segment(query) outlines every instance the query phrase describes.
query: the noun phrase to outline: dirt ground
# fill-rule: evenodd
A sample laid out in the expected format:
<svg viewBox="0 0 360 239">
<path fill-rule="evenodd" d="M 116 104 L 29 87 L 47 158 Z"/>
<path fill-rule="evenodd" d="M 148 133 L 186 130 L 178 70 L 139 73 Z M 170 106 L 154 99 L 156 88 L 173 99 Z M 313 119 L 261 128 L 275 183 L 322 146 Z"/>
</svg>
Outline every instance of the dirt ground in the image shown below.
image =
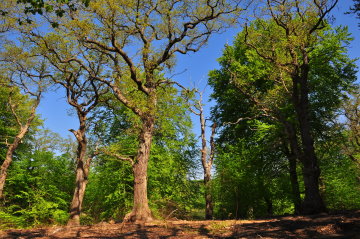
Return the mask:
<svg viewBox="0 0 360 239">
<path fill-rule="evenodd" d="M 19 239 L 38 238 L 58 239 L 67 238 L 108 239 L 151 239 L 156 238 L 163 239 L 178 238 L 185 239 L 215 238 L 219 239 L 226 238 L 345 238 L 360 238 L 360 209 L 359 211 L 345 212 L 329 215 L 325 214 L 309 216 L 289 216 L 275 217 L 270 219 L 256 220 L 230 220 L 222 221 L 218 220 L 206 221 L 188 221 L 178 220 L 156 221 L 142 225 L 138 225 L 129 223 L 108 223 L 104 222 L 94 225 L 74 227 L 53 227 L 17 230 L 13 229 L 0 231 L 0 238 L 15 238 Z"/>
</svg>

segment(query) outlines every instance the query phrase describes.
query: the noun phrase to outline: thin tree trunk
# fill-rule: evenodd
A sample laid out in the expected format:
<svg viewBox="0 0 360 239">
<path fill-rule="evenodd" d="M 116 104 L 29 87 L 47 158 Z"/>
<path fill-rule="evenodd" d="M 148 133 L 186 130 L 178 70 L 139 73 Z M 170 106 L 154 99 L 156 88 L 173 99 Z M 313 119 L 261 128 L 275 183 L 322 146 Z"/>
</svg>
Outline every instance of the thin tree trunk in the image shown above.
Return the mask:
<svg viewBox="0 0 360 239">
<path fill-rule="evenodd" d="M 303 214 L 313 214 L 322 212 L 326 212 L 326 208 L 320 194 L 319 187 L 320 168 L 318 167 L 317 158 L 315 153 L 314 142 L 311 132 L 309 108 L 308 89 L 308 84 L 307 80 L 309 69 L 308 64 L 304 64 L 301 69 L 301 77 L 293 77 L 293 99 L 299 125 L 303 151 L 302 157 L 303 169 L 303 174 L 305 190 L 305 197 L 301 208 Z M 307 58 L 305 56 L 305 63 Z"/>
<path fill-rule="evenodd" d="M 300 214 L 301 212 L 301 200 L 299 186 L 297 172 L 296 167 L 297 169 L 297 161 L 296 163 L 297 158 L 295 154 L 292 152 L 294 152 L 292 147 L 290 145 L 291 149 L 291 153 L 289 150 L 286 145 L 284 145 L 285 151 L 285 153 L 289 162 L 289 173 L 292 191 L 292 199 L 294 206 L 294 214 Z"/>
<path fill-rule="evenodd" d="M 17 122 L 20 129 L 19 133 L 15 136 L 14 141 L 10 144 L 8 144 L 8 148 L 5 159 L 1 167 L 0 174 L 0 199 L 2 199 L 4 195 L 3 194 L 5 184 L 7 175 L 7 171 L 12 161 L 13 157 L 13 155 L 15 151 L 27 133 L 36 115 L 36 109 L 40 103 L 41 91 L 36 97 L 34 104 L 31 109 L 31 111 L 29 117 L 24 125 L 21 122 L 18 116 L 15 111 L 14 105 L 13 104 L 12 106 L 11 97 L 9 99 L 9 103 L 13 114 Z"/>
<path fill-rule="evenodd" d="M 207 151 L 207 146 L 205 128 L 206 127 L 202 104 L 202 96 L 200 93 L 200 99 L 198 103 L 198 108 L 199 112 L 198 114 L 200 119 L 201 131 L 202 146 L 201 151 L 201 160 L 204 172 L 205 202 L 205 219 L 208 220 L 213 219 L 213 202 L 211 192 L 211 169 L 212 167 L 215 150 L 214 139 L 216 124 L 214 123 L 212 127 L 212 133 L 210 139 L 210 148 L 211 146 L 209 159 L 208 160 Z"/>
<path fill-rule="evenodd" d="M 285 122 L 286 133 L 288 137 L 290 147 L 290 151 L 288 148 L 287 143 L 284 142 L 284 150 L 289 162 L 289 173 L 292 190 L 292 198 L 294 205 L 294 214 L 299 214 L 302 212 L 301 207 L 301 201 L 297 171 L 297 160 L 301 160 L 301 154 L 296 133 L 295 127 L 288 122 Z"/>
<path fill-rule="evenodd" d="M 212 198 L 210 180 L 211 182 L 211 176 L 210 169 L 204 170 L 207 171 L 204 176 L 205 195 L 206 208 L 205 211 L 205 218 L 206 220 L 210 220 L 213 219 L 213 202 Z"/>
<path fill-rule="evenodd" d="M 154 125 L 154 116 L 148 116 L 143 119 L 143 125 L 142 130 L 139 136 L 139 147 L 136 159 L 133 166 L 134 182 L 134 191 L 133 208 L 131 212 L 125 216 L 125 221 L 138 222 L 147 222 L 153 220 L 152 216 L 151 211 L 148 204 L 147 187 L 147 171 L 150 154 L 152 140 Z"/>
<path fill-rule="evenodd" d="M 80 122 L 80 126 L 77 131 L 71 130 L 69 131 L 73 132 L 78 142 L 77 155 L 76 180 L 74 193 L 70 208 L 70 218 L 67 224 L 76 226 L 80 225 L 80 217 L 82 209 L 82 205 L 88 180 L 88 177 L 91 157 L 86 162 L 86 158 L 87 142 L 85 133 L 86 131 L 86 116 L 84 115 L 78 114 Z"/>
</svg>

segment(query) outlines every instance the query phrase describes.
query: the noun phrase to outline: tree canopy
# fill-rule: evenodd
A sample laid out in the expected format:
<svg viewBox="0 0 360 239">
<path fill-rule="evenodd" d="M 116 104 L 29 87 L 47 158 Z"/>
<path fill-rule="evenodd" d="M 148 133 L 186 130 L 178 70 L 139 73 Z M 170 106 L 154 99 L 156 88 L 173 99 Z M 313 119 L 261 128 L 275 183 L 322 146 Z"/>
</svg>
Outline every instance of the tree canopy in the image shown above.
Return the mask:
<svg viewBox="0 0 360 239">
<path fill-rule="evenodd" d="M 243 1 L 237 0 L 104 0 L 94 1 L 72 0 L 12 0 L 5 2 L 0 14 L 0 117 L 0 228 L 23 227 L 58 224 L 79 225 L 107 221 L 143 223 L 156 219 L 238 219 L 290 214 L 308 214 L 360 208 L 359 122 L 359 92 L 356 61 L 349 57 L 349 44 L 353 39 L 346 26 L 333 26 L 329 18 L 338 0 Z M 206 46 L 213 35 L 241 26 L 232 44 L 226 44 L 219 60 L 219 68 L 209 71 L 208 82 L 213 91 L 209 102 L 206 94 L 182 84 L 170 76 L 176 69 L 178 55 L 197 53 Z M 44 129 L 43 121 L 37 110 L 48 96 L 47 90 L 69 104 L 78 124 L 74 129 L 62 129 L 73 134 L 65 139 L 50 129 Z M 204 108 L 208 103 L 212 108 L 208 116 Z M 212 51 L 210 44 L 205 51 Z"/>
</svg>

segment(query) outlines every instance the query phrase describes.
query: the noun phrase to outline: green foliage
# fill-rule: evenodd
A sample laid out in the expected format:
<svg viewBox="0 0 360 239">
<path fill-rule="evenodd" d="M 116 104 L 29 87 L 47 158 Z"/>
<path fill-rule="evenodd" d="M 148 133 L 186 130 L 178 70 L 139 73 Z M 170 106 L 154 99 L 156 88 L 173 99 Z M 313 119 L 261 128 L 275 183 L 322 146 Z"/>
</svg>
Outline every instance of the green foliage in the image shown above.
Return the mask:
<svg viewBox="0 0 360 239">
<path fill-rule="evenodd" d="M 322 180 L 325 201 L 327 205 L 330 210 L 343 210 L 356 209 L 360 208 L 360 202 L 359 198 L 360 192 L 360 187 L 359 183 L 360 175 L 359 170 L 351 159 L 342 155 L 338 155 L 338 158 L 326 160 L 326 164 L 322 165 L 323 181 Z"/>
<path fill-rule="evenodd" d="M 339 129 L 333 129 L 332 137 L 322 142 L 318 142 L 320 151 L 318 152 L 322 159 L 320 162 L 320 166 L 322 171 L 321 184 L 321 188 L 324 199 L 328 206 L 329 210 L 339 210 L 358 209 L 360 206 L 359 194 L 360 196 L 360 186 L 359 182 L 360 176 L 360 171 L 357 162 L 346 154 L 344 154 L 343 148 L 347 138 L 339 132 Z"/>
<path fill-rule="evenodd" d="M 264 134 L 257 132 L 263 135 L 259 138 L 256 134 L 253 138 L 239 139 L 237 143 L 228 144 L 219 151 L 215 162 L 216 168 L 216 174 L 213 182 L 215 199 L 215 211 L 216 217 L 224 219 L 229 218 L 252 218 L 275 214 L 291 213 L 292 209 L 291 200 L 291 189 L 289 179 L 287 173 L 287 159 L 282 155 L 278 145 L 272 145 L 272 132 L 268 132 Z M 256 128 L 256 122 L 251 126 Z"/>
<path fill-rule="evenodd" d="M 21 93 L 19 88 L 15 86 L 9 84 L 9 82 L 0 79 L 0 127 L 0 147 L 3 148 L 6 146 L 6 142 L 11 144 L 15 135 L 19 133 L 20 125 L 16 122 L 16 118 L 10 106 L 12 103 L 14 111 L 19 118 L 20 122 L 24 124 L 29 116 L 32 105 L 32 101 L 28 96 Z M 37 119 L 34 123 L 34 129 L 41 124 L 41 120 Z"/>
<path fill-rule="evenodd" d="M 87 187 L 84 203 L 84 212 L 87 222 L 91 221 L 96 222 L 109 219 L 121 220 L 131 208 L 132 204 L 132 195 L 133 179 L 130 166 L 126 162 L 114 160 L 113 158 L 106 156 L 98 158 L 94 163 L 90 173 L 88 186 Z"/>
<path fill-rule="evenodd" d="M 190 180 L 194 177 L 195 165 L 193 160 L 196 156 L 194 136 L 191 131 L 191 124 L 186 105 L 182 98 L 177 95 L 177 91 L 171 87 L 167 89 L 159 89 L 159 99 L 156 116 L 157 117 L 151 155 L 149 162 L 148 191 L 150 206 L 156 218 L 164 218 L 168 216 L 182 218 L 187 217 L 197 202 L 200 184 L 195 184 Z M 130 163 L 111 156 L 101 155 L 94 162 L 90 175 L 84 204 L 84 208 L 87 220 L 98 221 L 113 219 L 120 220 L 131 210 L 133 198 L 133 182 L 132 169 Z M 91 129 L 104 147 L 111 152 L 125 157 L 134 158 L 138 148 L 138 136 L 141 125 L 138 117 L 133 112 L 109 98 L 106 105 L 101 105 L 90 119 L 92 127 Z"/>
<path fill-rule="evenodd" d="M 171 215 L 172 217 L 183 218 L 188 217 L 191 210 L 191 205 L 196 204 L 197 194 L 200 187 L 196 187 L 190 180 L 194 177 L 192 176 L 195 166 L 193 160 L 194 154 L 193 141 L 189 146 L 189 142 L 179 141 L 175 139 L 166 139 L 161 145 L 155 143 L 152 149 L 152 153 L 149 168 L 149 184 L 148 188 L 149 192 L 150 205 L 154 214 L 161 218 L 166 218 Z"/>
<path fill-rule="evenodd" d="M 271 48 L 278 64 L 286 64 L 289 60 L 282 48 L 287 44 L 279 26 L 271 21 L 257 20 L 237 36 L 232 47 L 227 45 L 219 61 L 221 68 L 210 72 L 209 84 L 215 89 L 212 96 L 217 102 L 212 111 L 212 117 L 219 125 L 223 125 L 217 141 L 220 147 L 215 163 L 217 172 L 214 183 L 216 200 L 216 214 L 222 218 L 263 216 L 269 213 L 268 207 L 271 200 L 274 214 L 290 213 L 292 209 L 291 200 L 291 189 L 288 176 L 288 165 L 283 147 L 288 144 L 285 134 L 284 120 L 298 128 L 295 113 L 291 98 L 292 81 L 286 72 L 260 57 L 259 54 L 268 54 Z M 323 192 L 330 209 L 356 208 L 355 196 L 358 192 L 358 186 L 354 183 L 355 167 L 343 154 L 342 147 L 330 147 L 322 150 L 325 143 L 336 142 L 340 144 L 346 141 L 338 139 L 339 131 L 336 132 L 338 111 L 342 108 L 341 103 L 348 92 L 354 88 L 356 67 L 347 54 L 347 47 L 351 39 L 345 27 L 332 28 L 328 24 L 311 40 L 312 44 L 309 80 L 311 121 L 317 148 L 321 149 L 320 164 L 323 169 L 322 178 L 325 188 Z M 343 167 L 333 168 L 334 159 L 338 163 L 339 157 L 343 159 Z M 343 186 L 338 180 L 350 170 L 353 174 L 344 179 Z M 303 187 L 302 178 L 298 174 L 301 192 Z M 346 193 L 343 200 L 339 196 Z M 273 37 L 268 40 L 263 36 Z M 249 45 L 245 43 L 246 38 Z"/>
<path fill-rule="evenodd" d="M 131 163 L 138 151 L 139 135 L 142 125 L 141 118 L 134 111 L 138 110 L 156 118 L 148 171 L 148 194 L 151 209 L 156 218 L 198 219 L 203 217 L 204 193 L 203 181 L 197 179 L 195 159 L 199 157 L 186 104 L 163 75 L 163 69 L 174 67 L 174 52 L 195 51 L 206 43 L 209 34 L 233 23 L 233 19 L 227 17 L 196 23 L 203 27 L 198 29 L 193 25 L 184 25 L 184 21 L 194 22 L 214 10 L 222 12 L 233 6 L 222 0 L 218 10 L 210 7 L 211 1 L 159 1 L 155 9 L 151 0 L 142 2 L 118 0 L 114 1 L 18 0 L 18 4 L 26 13 L 46 15 L 47 26 L 37 25 L 41 16 L 17 17 L 23 15 L 12 8 L 0 11 L 0 32 L 15 25 L 21 29 L 27 38 L 12 45 L 0 43 L 7 51 L 0 55 L 9 62 L 1 67 L 0 108 L 0 163 L 5 155 L 6 141 L 11 142 L 19 127 L 9 107 L 10 95 L 16 112 L 25 120 L 32 102 L 16 87 L 9 87 L 5 78 L 14 67 L 14 61 L 38 70 L 46 68 L 45 73 L 51 72 L 56 79 L 61 79 L 66 75 L 57 73 L 56 66 L 71 71 L 75 68 L 88 69 L 90 73 L 116 86 L 130 103 L 126 108 L 111 92 L 101 97 L 101 103 L 89 117 L 89 152 L 95 151 L 93 145 L 98 144 L 103 149 L 131 160 L 123 161 L 106 153 L 95 156 L 91 167 L 81 220 L 82 225 L 112 219 L 119 222 L 130 211 L 133 203 L 133 177 Z M 345 111 L 352 117 L 347 127 L 339 127 L 337 115 L 347 94 L 354 90 L 356 67 L 347 54 L 347 47 L 351 39 L 345 27 L 332 28 L 327 22 L 321 30 L 305 39 L 306 31 L 318 20 L 312 12 L 303 23 L 298 15 L 291 19 L 290 29 L 299 36 L 291 35 L 287 40 L 282 28 L 270 20 L 256 20 L 237 36 L 232 47 L 227 45 L 219 61 L 221 68 L 210 72 L 209 84 L 215 89 L 212 97 L 217 102 L 212 111 L 212 118 L 221 128 L 218 136 L 215 163 L 216 172 L 211 184 L 216 218 L 252 218 L 289 213 L 294 211 L 289 174 L 289 165 L 284 148 L 288 146 L 284 122 L 291 123 L 299 131 L 291 96 L 292 81 L 284 66 L 292 65 L 288 50 L 294 45 L 295 53 L 299 54 L 302 43 L 306 44 L 310 56 L 309 91 L 311 122 L 321 170 L 321 193 L 330 210 L 360 209 L 359 167 L 358 162 L 358 116 L 352 114 L 358 107 L 358 98 L 348 102 Z M 39 119 L 17 152 L 7 178 L 5 196 L 0 212 L 0 229 L 66 223 L 69 217 L 68 210 L 74 187 L 74 165 L 71 145 L 54 133 L 36 128 L 42 123 Z M 45 55 L 46 60 L 40 64 L 30 61 L 30 55 Z M 152 89 L 158 105 L 150 102 L 144 89 Z M 301 195 L 304 190 L 301 167 L 297 166 Z M 258 55 L 273 56 L 276 66 Z M 55 63 L 52 67 L 45 66 L 47 61 Z M 12 6 L 13 1 L 6 1 L 6 6 Z M 190 98 L 193 91 L 183 93 Z M 130 52 L 118 54 L 119 49 Z M 65 59 L 72 59 L 68 64 L 64 64 Z M 65 12 L 71 9 L 71 17 Z M 59 151 L 67 153 L 56 156 Z"/>
<path fill-rule="evenodd" d="M 8 226 L 15 227 L 25 227 L 48 224 L 63 224 L 67 221 L 68 215 L 68 208 L 73 189 L 73 182 L 74 178 L 73 171 L 73 164 L 66 155 L 60 156 L 55 156 L 52 152 L 36 151 L 33 153 L 22 153 L 17 160 L 13 162 L 8 175 L 3 213 L 0 221 L 5 221 Z"/>
</svg>

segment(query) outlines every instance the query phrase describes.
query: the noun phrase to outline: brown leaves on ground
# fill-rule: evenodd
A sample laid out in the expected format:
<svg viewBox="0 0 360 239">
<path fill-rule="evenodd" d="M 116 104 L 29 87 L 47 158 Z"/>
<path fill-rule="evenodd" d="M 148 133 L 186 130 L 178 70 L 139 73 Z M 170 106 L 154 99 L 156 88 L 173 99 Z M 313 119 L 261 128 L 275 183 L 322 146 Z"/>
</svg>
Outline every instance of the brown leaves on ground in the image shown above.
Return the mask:
<svg viewBox="0 0 360 239">
<path fill-rule="evenodd" d="M 218 220 L 208 221 L 184 221 L 180 220 L 162 221 L 157 221 L 141 225 L 139 224 L 124 223 L 112 224 L 103 222 L 95 225 L 72 227 L 54 227 L 24 230 L 10 230 L 0 231 L 0 238 L 15 238 L 19 239 L 38 238 L 58 239 L 69 238 L 104 239 L 150 239 L 157 238 L 161 239 L 180 238 L 185 239 L 219 238 L 345 238 L 360 238 L 360 211 L 353 211 L 329 215 L 325 214 L 310 216 L 284 216 L 261 220 L 230 220 L 222 221 Z"/>
</svg>

